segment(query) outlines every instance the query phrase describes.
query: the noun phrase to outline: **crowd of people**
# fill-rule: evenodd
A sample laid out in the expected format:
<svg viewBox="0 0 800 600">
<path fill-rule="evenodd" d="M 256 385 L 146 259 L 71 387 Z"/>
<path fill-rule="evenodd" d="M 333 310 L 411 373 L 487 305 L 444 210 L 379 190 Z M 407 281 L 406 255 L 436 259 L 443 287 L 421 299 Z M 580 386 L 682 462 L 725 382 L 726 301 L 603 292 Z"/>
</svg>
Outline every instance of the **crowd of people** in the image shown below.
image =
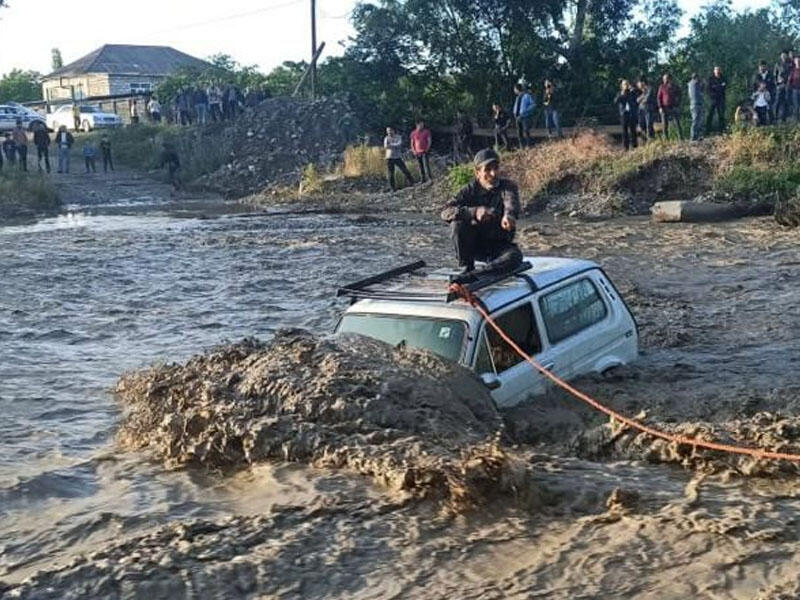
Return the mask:
<svg viewBox="0 0 800 600">
<path fill-rule="evenodd" d="M 132 125 L 139 123 L 144 110 L 150 123 L 159 123 L 163 120 L 179 125 L 206 124 L 210 122 L 218 122 L 235 119 L 245 107 L 253 107 L 270 96 L 265 90 L 258 88 L 246 88 L 243 92 L 237 85 L 205 85 L 182 87 L 165 107 L 162 103 L 162 99 L 154 95 L 148 95 L 141 99 L 133 98 L 129 101 L 129 112 Z"/>
<path fill-rule="evenodd" d="M 46 126 L 40 122 L 33 125 L 32 143 L 36 151 L 37 168 L 41 172 L 51 173 L 50 146 L 55 146 L 57 154 L 57 173 L 69 173 L 71 165 L 71 151 L 76 139 L 65 125 L 61 125 L 52 138 Z M 0 148 L 0 172 L 4 169 L 16 169 L 22 172 L 28 172 L 28 160 L 29 140 L 28 133 L 20 119 L 13 130 L 5 133 Z M 114 171 L 114 166 L 111 149 L 111 142 L 107 134 L 103 134 L 98 145 L 91 136 L 84 139 L 81 150 L 86 174 L 97 172 L 96 160 L 98 153 L 102 157 L 103 172 Z"/>
</svg>

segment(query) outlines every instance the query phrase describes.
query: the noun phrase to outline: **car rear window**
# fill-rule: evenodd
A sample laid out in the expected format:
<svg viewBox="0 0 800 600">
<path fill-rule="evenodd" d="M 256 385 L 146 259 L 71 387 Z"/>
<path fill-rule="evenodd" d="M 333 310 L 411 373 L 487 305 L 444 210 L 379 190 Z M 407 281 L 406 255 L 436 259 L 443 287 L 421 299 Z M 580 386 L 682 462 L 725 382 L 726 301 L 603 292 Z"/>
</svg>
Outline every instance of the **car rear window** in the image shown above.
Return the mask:
<svg viewBox="0 0 800 600">
<path fill-rule="evenodd" d="M 540 307 L 550 341 L 556 343 L 579 332 L 604 319 L 607 314 L 607 308 L 593 283 L 586 277 L 540 297 Z"/>
<path fill-rule="evenodd" d="M 410 347 L 425 349 L 457 363 L 461 356 L 466 327 L 464 321 L 416 317 L 401 317 L 393 315 L 353 314 L 346 314 L 340 322 L 337 333 L 356 333 L 394 345 L 404 343 Z"/>
</svg>

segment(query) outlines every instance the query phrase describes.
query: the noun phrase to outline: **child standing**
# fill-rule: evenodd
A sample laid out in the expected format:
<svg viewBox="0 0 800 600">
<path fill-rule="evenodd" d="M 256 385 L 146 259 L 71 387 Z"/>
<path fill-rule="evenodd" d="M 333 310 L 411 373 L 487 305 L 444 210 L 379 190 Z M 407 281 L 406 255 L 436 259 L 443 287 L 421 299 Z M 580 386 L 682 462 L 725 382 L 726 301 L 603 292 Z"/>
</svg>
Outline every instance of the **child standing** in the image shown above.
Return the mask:
<svg viewBox="0 0 800 600">
<path fill-rule="evenodd" d="M 767 88 L 767 82 L 761 81 L 758 86 L 758 90 L 752 95 L 753 103 L 753 108 L 755 109 L 757 118 L 757 126 L 763 126 L 768 124 L 768 117 L 771 100 L 771 96 Z"/>
<path fill-rule="evenodd" d="M 96 164 L 95 160 L 97 151 L 96 147 L 91 139 L 87 139 L 83 145 L 82 152 L 85 162 L 86 173 L 96 173 Z"/>
<path fill-rule="evenodd" d="M 16 145 L 12 137 L 11 132 L 6 132 L 4 135 L 4 140 L 2 143 L 2 151 L 6 158 L 6 162 L 10 165 L 16 165 Z"/>
</svg>

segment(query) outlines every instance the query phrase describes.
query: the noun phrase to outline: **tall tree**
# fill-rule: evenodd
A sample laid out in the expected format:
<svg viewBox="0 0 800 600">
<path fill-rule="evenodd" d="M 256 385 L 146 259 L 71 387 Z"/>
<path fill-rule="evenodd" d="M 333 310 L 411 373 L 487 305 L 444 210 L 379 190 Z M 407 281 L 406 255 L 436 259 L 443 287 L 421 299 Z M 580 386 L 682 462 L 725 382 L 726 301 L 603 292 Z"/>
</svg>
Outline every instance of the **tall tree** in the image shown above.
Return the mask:
<svg viewBox="0 0 800 600">
<path fill-rule="evenodd" d="M 51 68 L 53 72 L 63 67 L 63 61 L 60 49 L 54 47 L 51 51 Z"/>
</svg>

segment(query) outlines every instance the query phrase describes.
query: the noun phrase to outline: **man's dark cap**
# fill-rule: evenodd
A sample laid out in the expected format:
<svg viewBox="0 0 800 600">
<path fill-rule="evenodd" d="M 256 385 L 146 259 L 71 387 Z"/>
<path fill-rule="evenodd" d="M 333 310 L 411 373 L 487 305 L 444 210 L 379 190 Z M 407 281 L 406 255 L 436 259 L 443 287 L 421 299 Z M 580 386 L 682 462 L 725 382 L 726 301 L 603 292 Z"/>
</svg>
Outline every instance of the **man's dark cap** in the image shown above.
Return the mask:
<svg viewBox="0 0 800 600">
<path fill-rule="evenodd" d="M 493 162 L 499 163 L 499 156 L 496 151 L 490 148 L 485 149 L 481 150 L 475 155 L 473 162 L 475 167 L 480 167 Z"/>
</svg>

